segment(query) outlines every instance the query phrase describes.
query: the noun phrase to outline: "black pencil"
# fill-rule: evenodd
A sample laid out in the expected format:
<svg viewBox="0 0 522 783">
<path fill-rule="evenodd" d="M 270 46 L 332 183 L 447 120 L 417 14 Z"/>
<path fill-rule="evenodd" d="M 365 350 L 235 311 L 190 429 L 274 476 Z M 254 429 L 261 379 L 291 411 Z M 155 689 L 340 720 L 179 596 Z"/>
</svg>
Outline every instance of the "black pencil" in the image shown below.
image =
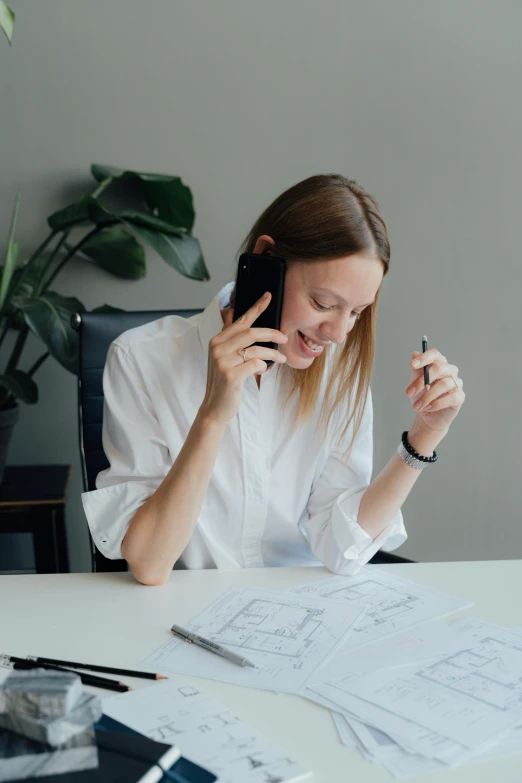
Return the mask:
<svg viewBox="0 0 522 783">
<path fill-rule="evenodd" d="M 423 369 L 424 369 L 424 380 L 426 392 L 430 390 L 429 369 L 429 365 L 425 365 Z M 428 350 L 427 338 L 426 336 L 423 336 L 422 341 L 422 351 L 423 353 Z"/>
<path fill-rule="evenodd" d="M 149 679 L 168 679 L 164 675 L 148 672 L 112 667 L 68 661 L 43 657 L 27 656 L 28 660 L 73 668 L 82 669 L 113 674 L 118 674 Z"/>
<path fill-rule="evenodd" d="M 133 689 L 123 683 L 117 681 L 88 674 L 83 674 L 73 670 L 48 664 L 38 664 L 23 658 L 18 658 L 9 655 L 13 669 L 30 669 L 41 668 L 56 671 L 64 671 L 70 673 L 77 674 L 80 678 L 83 684 L 106 689 L 122 692 L 126 692 Z"/>
<path fill-rule="evenodd" d="M 126 692 L 133 689 L 123 683 L 117 681 L 88 674 L 83 674 L 73 670 L 48 664 L 37 663 L 31 660 L 14 656 L 0 655 L 2 665 L 19 670 L 24 670 L 40 668 L 56 671 L 64 671 L 75 674 L 79 676 L 83 684 L 106 689 L 122 692 Z"/>
</svg>

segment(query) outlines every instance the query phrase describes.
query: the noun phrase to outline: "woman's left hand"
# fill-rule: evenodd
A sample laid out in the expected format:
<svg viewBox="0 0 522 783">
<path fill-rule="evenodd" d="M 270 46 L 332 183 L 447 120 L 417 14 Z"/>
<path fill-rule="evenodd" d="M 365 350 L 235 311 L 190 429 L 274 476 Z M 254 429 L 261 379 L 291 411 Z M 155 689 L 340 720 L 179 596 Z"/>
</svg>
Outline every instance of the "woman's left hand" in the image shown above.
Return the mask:
<svg viewBox="0 0 522 783">
<path fill-rule="evenodd" d="M 407 396 L 411 399 L 413 407 L 425 426 L 434 431 L 447 431 L 452 421 L 456 417 L 465 398 L 462 379 L 458 377 L 458 369 L 455 365 L 449 364 L 446 358 L 437 349 L 431 348 L 423 353 L 413 352 L 410 364 L 411 370 L 410 383 L 406 390 Z M 429 364 L 429 371 L 430 391 L 425 391 L 423 367 Z M 419 362 L 418 366 L 414 367 L 415 362 Z"/>
</svg>

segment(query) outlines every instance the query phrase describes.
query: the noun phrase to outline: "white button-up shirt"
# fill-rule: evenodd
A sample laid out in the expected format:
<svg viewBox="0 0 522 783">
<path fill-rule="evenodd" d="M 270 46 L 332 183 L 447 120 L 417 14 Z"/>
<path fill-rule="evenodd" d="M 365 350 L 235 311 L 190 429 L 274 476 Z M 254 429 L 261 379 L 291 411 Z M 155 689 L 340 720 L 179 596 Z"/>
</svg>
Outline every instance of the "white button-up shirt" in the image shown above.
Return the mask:
<svg viewBox="0 0 522 783">
<path fill-rule="evenodd" d="M 245 378 L 239 412 L 227 423 L 206 495 L 192 536 L 175 568 L 223 568 L 324 565 L 335 573 L 354 574 L 381 548 L 389 552 L 407 539 L 400 510 L 374 541 L 356 522 L 361 498 L 371 479 L 373 446 L 371 392 L 368 396 L 363 418 L 348 464 L 339 459 L 353 432 L 351 424 L 340 447 L 333 448 L 331 434 L 325 439 L 314 432 L 320 413 L 324 380 L 315 415 L 297 430 L 293 423 L 298 401 L 293 397 L 283 414 L 282 406 L 288 381 L 287 367 L 274 365 L 262 375 L 259 389 L 254 376 Z M 209 341 L 224 328 L 220 310 L 228 306 L 232 283 L 225 286 L 203 312 L 192 317 L 168 316 L 125 332 L 110 345 L 103 377 L 104 398 L 103 447 L 111 467 L 98 473 L 95 490 L 81 494 L 93 541 L 103 555 L 112 559 L 122 558 L 121 544 L 133 515 L 161 484 L 183 446 L 205 394 Z"/>
</svg>

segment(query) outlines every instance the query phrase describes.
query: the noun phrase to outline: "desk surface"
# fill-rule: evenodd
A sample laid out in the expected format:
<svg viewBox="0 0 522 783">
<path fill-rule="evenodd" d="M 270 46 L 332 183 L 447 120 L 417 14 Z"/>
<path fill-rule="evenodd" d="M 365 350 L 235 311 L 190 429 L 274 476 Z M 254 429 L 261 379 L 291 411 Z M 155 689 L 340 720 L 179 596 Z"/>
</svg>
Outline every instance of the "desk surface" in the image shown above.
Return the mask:
<svg viewBox="0 0 522 783">
<path fill-rule="evenodd" d="M 14 575 L 0 577 L 0 652 L 20 656 L 29 654 L 135 668 L 138 662 L 168 638 L 168 630 L 173 622 L 183 624 L 220 594 L 233 585 L 281 588 L 329 575 L 323 568 L 174 571 L 168 585 L 148 587 L 137 584 L 129 573 Z M 315 783 L 343 783 L 348 780 L 370 783 L 385 783 L 393 779 L 384 769 L 365 760 L 357 750 L 342 747 L 328 711 L 297 696 L 283 695 L 203 679 L 186 677 L 249 721 L 307 768 L 313 770 Z M 373 565 L 367 568 L 379 568 L 474 601 L 476 605 L 464 612 L 505 626 L 522 626 L 522 560 L 481 562 Z M 507 783 L 519 783 L 522 779 L 522 752 L 519 756 L 475 764 L 413 779 L 423 783 L 489 783 L 494 779 Z M 126 678 L 135 688 L 150 685 L 150 681 Z M 113 695 L 102 690 L 101 695 Z"/>
</svg>

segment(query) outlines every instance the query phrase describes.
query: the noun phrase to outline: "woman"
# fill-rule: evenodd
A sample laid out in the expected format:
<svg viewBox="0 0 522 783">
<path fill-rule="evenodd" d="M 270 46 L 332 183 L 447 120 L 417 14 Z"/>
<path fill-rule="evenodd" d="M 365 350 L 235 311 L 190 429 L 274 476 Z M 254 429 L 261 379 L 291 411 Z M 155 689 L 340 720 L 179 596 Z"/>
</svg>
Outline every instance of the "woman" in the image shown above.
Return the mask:
<svg viewBox="0 0 522 783">
<path fill-rule="evenodd" d="M 269 302 L 270 294 L 233 323 L 234 283 L 226 285 L 203 312 L 187 320 L 173 315 L 126 332 L 111 344 L 105 368 L 103 446 L 111 466 L 97 476 L 97 490 L 81 495 L 95 545 L 109 558 L 125 558 L 138 582 L 151 585 L 166 583 L 173 567 L 190 568 L 324 565 L 336 573 L 353 574 L 380 549 L 393 550 L 407 539 L 400 508 L 456 416 L 465 397 L 457 369 L 436 349 L 412 353 L 408 394 L 415 412 L 413 423 L 383 471 L 372 481 L 372 403 L 369 383 L 374 355 L 376 307 L 382 280 L 389 268 L 390 250 L 386 226 L 375 199 L 354 181 L 338 175 L 315 175 L 297 184 L 278 197 L 258 218 L 240 251 L 281 256 L 288 260 L 280 331 L 251 326 Z M 424 390 L 423 367 L 429 364 L 431 389 Z M 277 350 L 253 345 L 256 341 L 276 343 Z"/>
</svg>

